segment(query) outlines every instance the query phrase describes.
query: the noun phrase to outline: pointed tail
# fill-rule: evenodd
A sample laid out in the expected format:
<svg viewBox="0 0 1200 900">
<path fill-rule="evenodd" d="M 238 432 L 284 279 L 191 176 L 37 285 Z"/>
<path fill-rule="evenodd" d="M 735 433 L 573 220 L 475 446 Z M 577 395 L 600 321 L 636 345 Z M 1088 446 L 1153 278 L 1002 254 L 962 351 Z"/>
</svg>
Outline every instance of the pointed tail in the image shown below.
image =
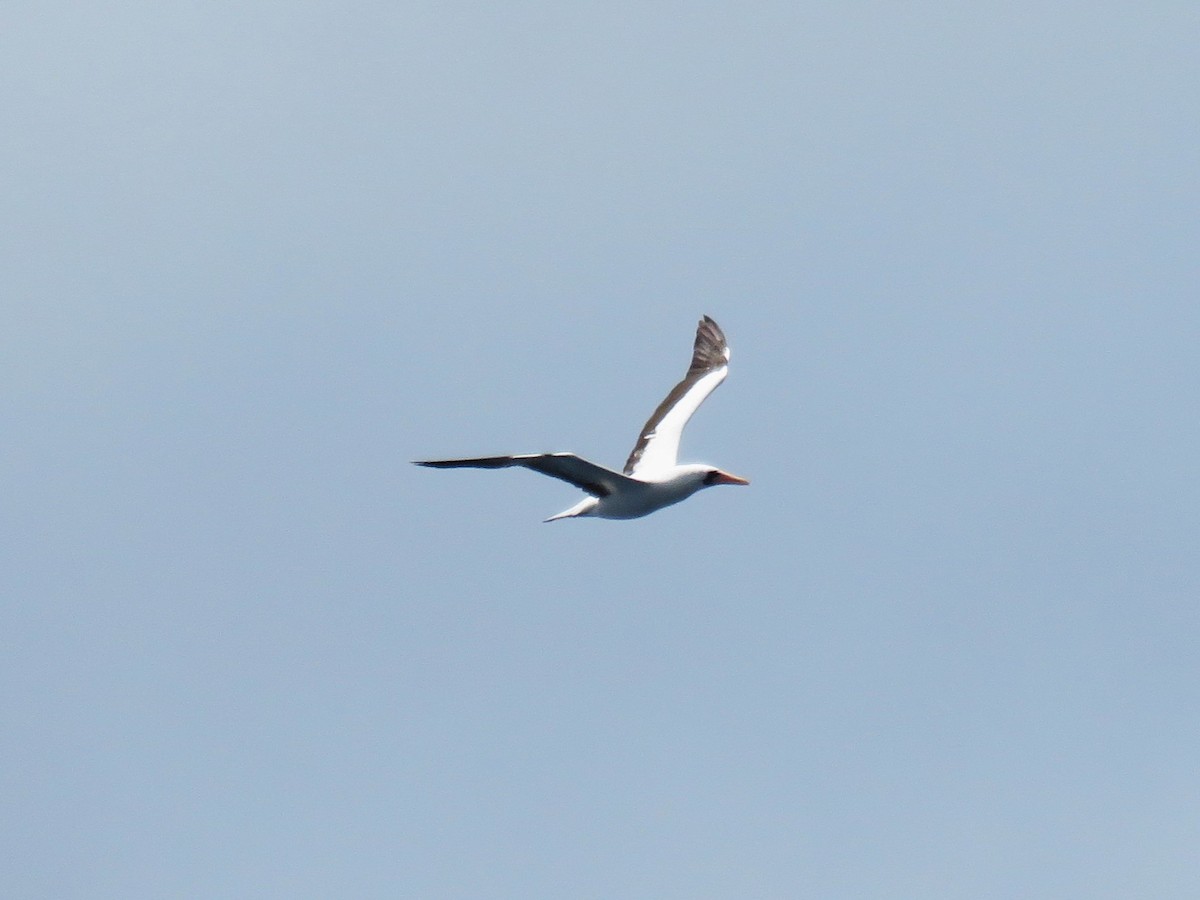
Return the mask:
<svg viewBox="0 0 1200 900">
<path fill-rule="evenodd" d="M 566 518 L 592 515 L 599 502 L 596 497 L 590 496 L 582 500 L 574 506 L 562 512 L 543 520 L 546 523 Z"/>
</svg>

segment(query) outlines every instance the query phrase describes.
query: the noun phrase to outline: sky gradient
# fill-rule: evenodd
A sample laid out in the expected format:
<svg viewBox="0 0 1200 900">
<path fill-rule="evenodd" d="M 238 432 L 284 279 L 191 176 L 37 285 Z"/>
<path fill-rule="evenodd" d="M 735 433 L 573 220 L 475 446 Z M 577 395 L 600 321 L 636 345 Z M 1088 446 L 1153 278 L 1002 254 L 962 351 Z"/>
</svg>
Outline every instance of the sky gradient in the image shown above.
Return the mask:
<svg viewBox="0 0 1200 900">
<path fill-rule="evenodd" d="M 0 359 L 2 523 L 0 698 L 0 866 L 11 897 L 331 897 L 1194 898 L 1200 880 L 1200 423 L 1198 10 L 1186 3 L 439 4 L 435 3 L 49 4 L 10 9 L 0 36 L 3 110 Z M 532 472 L 423 471 L 409 459 L 563 450 L 619 468 L 647 416 L 685 370 L 699 315 L 717 319 L 732 346 L 731 374 L 685 431 L 682 456 L 750 477 L 750 488 L 708 491 L 643 520 L 540 522 L 578 494 Z"/>
</svg>

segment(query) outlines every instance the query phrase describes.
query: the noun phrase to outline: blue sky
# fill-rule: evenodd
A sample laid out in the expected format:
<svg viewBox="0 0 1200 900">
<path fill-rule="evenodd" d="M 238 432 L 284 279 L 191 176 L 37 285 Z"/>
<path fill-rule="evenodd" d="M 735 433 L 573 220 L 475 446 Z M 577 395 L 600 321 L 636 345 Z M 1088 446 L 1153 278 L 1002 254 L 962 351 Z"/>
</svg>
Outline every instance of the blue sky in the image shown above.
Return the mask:
<svg viewBox="0 0 1200 900">
<path fill-rule="evenodd" d="M 0 568 L 2 829 L 7 890 L 24 897 L 1192 897 L 1200 880 L 1200 632 L 1197 210 L 1200 206 L 1197 11 L 1187 3 L 1141 4 L 240 4 L 28 4 L 7 13 L 0 49 L 5 117 L 0 342 L 4 566 Z M 645 520 L 540 522 L 575 499 L 569 486 L 525 472 L 434 472 L 407 465 L 412 458 L 564 449 L 619 467 L 645 418 L 685 369 L 697 317 L 720 321 L 733 347 L 732 373 L 685 433 L 683 456 L 751 477 L 749 489 L 708 491 Z"/>
</svg>

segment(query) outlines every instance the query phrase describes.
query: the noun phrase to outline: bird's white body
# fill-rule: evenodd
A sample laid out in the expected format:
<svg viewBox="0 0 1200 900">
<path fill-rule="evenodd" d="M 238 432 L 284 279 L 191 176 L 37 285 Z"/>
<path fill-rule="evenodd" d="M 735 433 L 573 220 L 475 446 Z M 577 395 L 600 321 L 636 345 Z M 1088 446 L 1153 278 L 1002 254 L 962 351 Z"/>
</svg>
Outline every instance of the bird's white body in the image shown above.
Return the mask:
<svg viewBox="0 0 1200 900">
<path fill-rule="evenodd" d="M 588 516 L 611 519 L 634 519 L 682 501 L 706 486 L 705 480 L 713 470 L 710 466 L 695 464 L 671 467 L 655 479 L 633 478 L 627 488 L 604 497 L 589 496 L 570 508 L 545 520 L 549 522 L 564 518 Z"/>
<path fill-rule="evenodd" d="M 677 503 L 704 488 L 721 484 L 748 484 L 747 480 L 703 464 L 678 465 L 676 461 L 683 428 L 706 398 L 727 376 L 730 353 L 723 333 L 713 320 L 704 316 L 697 329 L 691 364 L 687 373 L 646 422 L 622 473 L 603 467 L 570 453 L 547 453 L 461 459 L 425 460 L 416 464 L 438 468 L 504 468 L 518 465 L 566 481 L 586 491 L 590 495 L 570 508 L 544 521 L 578 517 L 597 517 L 611 519 L 634 519 Z"/>
</svg>

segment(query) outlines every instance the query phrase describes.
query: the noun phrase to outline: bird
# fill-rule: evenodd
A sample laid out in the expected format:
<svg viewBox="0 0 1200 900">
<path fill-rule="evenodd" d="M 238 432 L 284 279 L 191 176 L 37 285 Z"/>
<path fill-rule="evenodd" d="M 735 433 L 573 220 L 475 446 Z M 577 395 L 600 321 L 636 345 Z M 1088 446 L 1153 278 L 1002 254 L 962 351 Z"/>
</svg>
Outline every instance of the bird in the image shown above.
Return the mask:
<svg viewBox="0 0 1200 900">
<path fill-rule="evenodd" d="M 544 520 L 550 522 L 566 518 L 595 517 L 610 519 L 636 519 L 682 501 L 702 489 L 719 485 L 748 485 L 750 481 L 707 464 L 677 464 L 677 459 L 682 430 L 701 404 L 727 377 L 730 353 L 724 333 L 713 319 L 705 314 L 697 326 L 690 365 L 686 373 L 647 420 L 621 473 L 567 452 L 561 452 L 453 459 L 413 460 L 414 465 L 443 469 L 462 468 L 496 469 L 520 466 L 569 483 L 589 494 L 573 506 Z"/>
</svg>

